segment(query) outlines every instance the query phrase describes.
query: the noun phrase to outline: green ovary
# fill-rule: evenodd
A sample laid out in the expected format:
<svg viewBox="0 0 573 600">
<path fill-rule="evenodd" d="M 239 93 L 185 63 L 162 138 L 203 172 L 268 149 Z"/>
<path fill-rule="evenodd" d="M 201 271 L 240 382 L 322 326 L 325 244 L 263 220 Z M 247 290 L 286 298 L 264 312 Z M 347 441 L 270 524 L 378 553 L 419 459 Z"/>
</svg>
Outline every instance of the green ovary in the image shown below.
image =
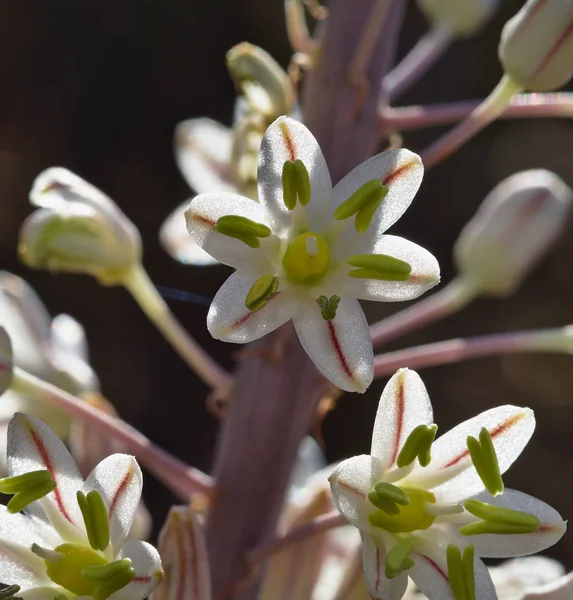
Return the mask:
<svg viewBox="0 0 573 600">
<path fill-rule="evenodd" d="M 330 265 L 330 253 L 328 245 L 324 238 L 320 235 L 312 232 L 307 232 L 299 235 L 289 242 L 285 253 L 282 260 L 283 267 L 289 279 L 294 282 L 301 284 L 312 285 L 321 280 L 327 272 Z"/>
<path fill-rule="evenodd" d="M 433 523 L 435 519 L 435 515 L 428 514 L 424 509 L 425 503 L 435 503 L 435 496 L 428 491 L 416 488 L 401 488 L 407 495 L 410 501 L 408 505 L 399 507 L 400 511 L 398 515 L 390 515 L 383 511 L 377 509 L 371 513 L 368 518 L 372 526 L 378 527 L 392 533 L 407 533 L 415 531 L 428 529 Z"/>
<path fill-rule="evenodd" d="M 72 544 L 63 544 L 55 548 L 56 552 L 61 555 L 61 559 L 57 561 L 45 560 L 47 575 L 53 582 L 63 587 L 76 595 L 93 595 L 99 581 L 91 581 L 82 576 L 81 572 L 85 567 L 106 565 L 108 562 L 92 549 Z"/>
</svg>

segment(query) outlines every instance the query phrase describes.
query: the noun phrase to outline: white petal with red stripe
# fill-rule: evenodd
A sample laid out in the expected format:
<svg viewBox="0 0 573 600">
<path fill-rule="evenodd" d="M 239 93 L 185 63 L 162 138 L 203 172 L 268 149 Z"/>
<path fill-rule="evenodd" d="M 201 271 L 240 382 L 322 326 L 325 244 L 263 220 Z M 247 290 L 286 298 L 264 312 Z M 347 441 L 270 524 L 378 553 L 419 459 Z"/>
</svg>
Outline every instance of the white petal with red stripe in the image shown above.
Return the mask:
<svg viewBox="0 0 573 600">
<path fill-rule="evenodd" d="M 419 425 L 430 425 L 433 421 L 433 415 L 431 403 L 423 381 L 416 372 L 408 369 L 400 369 L 390 380 L 385 387 L 380 400 L 375 420 L 372 441 L 371 454 L 382 462 L 385 470 L 395 466 L 398 455 L 410 433 Z"/>
<path fill-rule="evenodd" d="M 126 539 L 135 516 L 141 495 L 143 481 L 141 469 L 134 457 L 124 454 L 115 454 L 105 459 L 98 464 L 86 480 L 84 490 L 86 494 L 92 490 L 97 490 L 102 496 L 107 506 L 110 525 L 110 541 L 115 552 L 117 552 Z"/>
<path fill-rule="evenodd" d="M 541 551 L 555 544 L 564 534 L 566 530 L 566 523 L 555 509 L 542 501 L 517 490 L 506 489 L 503 494 L 493 498 L 489 493 L 484 492 L 474 497 L 478 500 L 497 506 L 527 513 L 536 517 L 540 520 L 541 525 L 538 531 L 532 533 L 499 535 L 487 534 L 467 536 L 460 536 L 468 543 L 474 544 L 476 554 L 482 557 L 495 558 L 503 558 L 530 555 Z"/>
<path fill-rule="evenodd" d="M 300 305 L 299 300 L 288 291 L 282 291 L 279 283 L 279 289 L 267 302 L 264 307 L 256 311 L 251 311 L 245 307 L 245 302 L 250 289 L 261 274 L 251 275 L 242 271 L 237 271 L 229 277 L 217 292 L 210 307 L 207 318 L 207 327 L 213 338 L 236 343 L 246 343 L 257 339 L 271 332 L 291 319 L 296 313 Z"/>
<path fill-rule="evenodd" d="M 362 186 L 369 181 L 378 180 L 388 187 L 388 192 L 374 216 L 368 232 L 364 234 L 356 234 L 359 238 L 375 240 L 399 219 L 411 203 L 421 184 L 424 170 L 420 157 L 406 149 L 392 149 L 376 155 L 359 165 L 342 179 L 333 189 L 333 210 L 349 198 Z"/>
<path fill-rule="evenodd" d="M 311 193 L 310 201 L 306 208 L 310 229 L 321 233 L 330 221 L 332 208 L 332 186 L 329 171 L 324 157 L 317 141 L 307 128 L 299 122 L 287 117 L 280 117 L 269 126 L 263 138 L 260 151 L 258 170 L 259 202 L 266 211 L 269 219 L 278 231 L 290 223 L 290 212 L 283 201 L 282 173 L 285 162 L 290 161 L 301 160 L 309 174 Z"/>
<path fill-rule="evenodd" d="M 385 562 L 386 554 L 384 546 L 381 541 L 374 541 L 370 535 L 366 534 L 363 537 L 363 561 L 364 575 L 369 594 L 373 598 L 381 600 L 400 600 L 403 596 L 406 590 L 408 583 L 408 576 L 405 571 L 396 577 L 389 579 L 385 577 Z"/>
<path fill-rule="evenodd" d="M 367 496 L 374 484 L 382 480 L 385 472 L 383 463 L 370 455 L 360 455 L 343 461 L 338 465 L 329 478 L 333 500 L 337 508 L 350 523 L 363 531 L 369 531 L 371 527 L 368 519 L 369 510 L 367 500 Z"/>
<path fill-rule="evenodd" d="M 408 280 L 400 281 L 388 281 L 372 279 L 359 279 L 348 276 L 348 272 L 354 269 L 346 264 L 337 277 L 346 293 L 354 295 L 358 298 L 372 301 L 393 302 L 412 300 L 418 297 L 439 283 L 440 279 L 440 269 L 436 258 L 429 252 L 420 246 L 403 238 L 389 235 L 383 235 L 375 243 L 373 247 L 365 248 L 356 247 L 353 253 L 382 254 L 407 262 L 411 267 L 411 273 Z"/>
<path fill-rule="evenodd" d="M 76 497 L 77 490 L 82 489 L 83 481 L 74 460 L 61 440 L 40 419 L 18 412 L 10 422 L 8 429 L 8 470 L 10 477 L 38 470 L 48 470 L 58 487 L 39 501 L 40 511 L 34 502 L 28 507 L 29 511 L 38 514 L 45 514 L 62 537 L 69 540 L 83 540 L 83 521 Z"/>
<path fill-rule="evenodd" d="M 257 202 L 240 195 L 228 193 L 210 193 L 197 196 L 193 199 L 185 212 L 185 217 L 188 231 L 191 237 L 200 247 L 217 260 L 232 267 L 250 270 L 263 269 L 267 262 L 268 250 L 279 242 L 272 235 L 268 238 L 260 238 L 261 244 L 259 248 L 252 248 L 242 241 L 217 232 L 214 227 L 218 219 L 225 216 L 238 216 L 268 226 L 269 224 L 262 208 Z"/>
<path fill-rule="evenodd" d="M 219 191 L 235 191 L 235 186 L 232 180 L 230 164 L 232 140 L 232 133 L 230 129 L 217 122 L 207 118 L 198 118 L 179 123 L 175 131 L 175 157 L 180 170 L 190 186 L 197 194 L 201 193 Z"/>
<path fill-rule="evenodd" d="M 355 299 L 342 297 L 338 306 L 335 318 L 331 320 L 325 320 L 318 305 L 315 301 L 308 302 L 294 319 L 294 324 L 303 348 L 324 376 L 340 388 L 347 391 L 364 392 L 373 380 L 373 350 L 367 321 L 359 302 Z"/>
<path fill-rule="evenodd" d="M 475 417 L 464 422 L 437 439 L 432 448 L 432 459 L 430 465 L 423 469 L 418 465 L 404 484 L 422 487 L 426 489 L 430 488 L 443 502 L 456 502 L 484 490 L 484 486 L 473 465 L 467 446 L 466 440 L 469 435 L 478 438 L 481 429 L 485 427 L 490 433 L 497 456 L 501 473 L 505 472 L 521 453 L 531 437 L 535 427 L 535 420 L 531 409 L 506 405 L 486 411 Z"/>
<path fill-rule="evenodd" d="M 116 558 L 119 560 L 125 558 L 129 558 L 136 573 L 134 579 L 122 589 L 112 595 L 109 600 L 142 600 L 148 596 L 157 586 L 162 580 L 164 575 L 159 554 L 155 548 L 146 542 L 140 541 L 132 541 L 125 544 Z"/>
</svg>

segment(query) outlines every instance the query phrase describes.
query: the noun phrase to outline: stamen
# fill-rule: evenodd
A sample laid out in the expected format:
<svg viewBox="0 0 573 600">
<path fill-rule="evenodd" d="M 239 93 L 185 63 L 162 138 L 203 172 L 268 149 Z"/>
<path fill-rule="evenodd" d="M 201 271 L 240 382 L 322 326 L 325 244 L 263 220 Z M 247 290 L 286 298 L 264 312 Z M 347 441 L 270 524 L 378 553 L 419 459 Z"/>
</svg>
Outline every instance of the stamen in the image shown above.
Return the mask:
<svg viewBox="0 0 573 600">
<path fill-rule="evenodd" d="M 245 301 L 245 305 L 249 310 L 254 312 L 263 308 L 273 295 L 277 292 L 279 285 L 279 278 L 271 275 L 263 275 L 252 285 L 248 293 Z"/>
<path fill-rule="evenodd" d="M 447 547 L 447 567 L 451 590 L 456 600 L 475 600 L 475 581 L 474 558 L 475 551 L 473 545 L 466 546 L 462 555 L 460 548 L 452 544 Z"/>
<path fill-rule="evenodd" d="M 390 579 L 394 578 L 410 568 L 414 565 L 414 561 L 409 556 L 413 548 L 412 538 L 410 537 L 398 542 L 387 554 L 385 560 L 386 569 L 385 570 L 385 576 Z"/>
<path fill-rule="evenodd" d="M 328 321 L 332 320 L 336 317 L 336 313 L 340 300 L 340 296 L 334 295 L 329 298 L 325 296 L 320 296 L 316 301 L 320 308 L 323 319 Z"/>
<path fill-rule="evenodd" d="M 475 516 L 483 520 L 478 522 L 467 524 L 460 528 L 461 535 L 476 535 L 489 533 L 502 534 L 517 534 L 532 533 L 539 530 L 540 525 L 540 521 L 537 517 L 524 512 L 492 505 L 473 499 L 469 499 L 464 504 L 465 509 Z"/>
<path fill-rule="evenodd" d="M 135 576 L 135 569 L 130 566 L 118 572 L 113 576 L 98 584 L 93 594 L 94 600 L 105 600 L 113 594 L 124 587 L 132 581 Z"/>
<path fill-rule="evenodd" d="M 282 173 L 283 200 L 288 210 L 294 210 L 298 199 L 301 205 L 305 206 L 309 203 L 311 195 L 311 190 L 309 174 L 304 164 L 299 158 L 293 162 L 289 161 L 284 161 Z"/>
<path fill-rule="evenodd" d="M 260 247 L 260 238 L 265 238 L 270 236 L 272 232 L 267 226 L 244 217 L 231 215 L 225 215 L 218 219 L 213 228 L 218 232 L 222 234 L 239 240 L 252 248 L 256 248 Z"/>
<path fill-rule="evenodd" d="M 424 510 L 429 514 L 437 516 L 452 515 L 459 514 L 463 512 L 465 507 L 460 503 L 449 504 L 441 503 L 443 504 L 436 503 L 432 503 L 428 502 L 424 504 Z"/>
<path fill-rule="evenodd" d="M 493 496 L 496 496 L 503 493 L 504 487 L 498 460 L 490 434 L 486 428 L 482 428 L 479 435 L 479 441 L 475 438 L 471 436 L 467 436 L 467 446 L 474 466 L 487 491 Z"/>
<path fill-rule="evenodd" d="M 52 562 L 59 562 L 63 558 L 61 554 L 55 551 L 42 547 L 35 543 L 31 544 L 31 552 L 38 556 L 44 560 Z"/>
<path fill-rule="evenodd" d="M 94 581 L 104 581 L 132 567 L 132 563 L 130 559 L 127 558 L 118 560 L 108 564 L 99 566 L 97 565 L 85 567 L 81 572 L 81 575 L 87 579 Z"/>
<path fill-rule="evenodd" d="M 7 505 L 8 512 L 12 514 L 19 512 L 31 503 L 44 497 L 56 488 L 56 484 L 48 470 L 39 470 L 16 476 L 0 479 L 0 492 L 9 495 L 13 495 Z"/>
<path fill-rule="evenodd" d="M 378 180 L 371 180 L 363 185 L 349 198 L 338 207 L 334 212 L 334 218 L 337 220 L 344 220 L 356 214 L 355 224 L 355 228 L 358 233 L 363 233 L 367 231 L 374 215 L 388 191 L 388 187 L 384 185 Z"/>
<path fill-rule="evenodd" d="M 418 458 L 419 462 L 422 467 L 426 467 L 431 461 L 431 447 L 434 441 L 438 426 L 433 424 L 429 426 L 423 424 L 416 427 L 410 434 L 406 440 L 397 458 L 396 463 L 399 468 L 408 466 Z"/>
<path fill-rule="evenodd" d="M 92 490 L 86 496 L 80 491 L 77 492 L 77 500 L 83 517 L 90 546 L 95 550 L 104 551 L 109 544 L 110 538 L 109 521 L 109 517 L 106 505 L 100 493 L 96 490 Z"/>
<path fill-rule="evenodd" d="M 10 585 L 1 590 L 0 591 L 0 600 L 22 600 L 21 598 L 17 598 L 15 595 L 20 591 L 21 587 L 17 585 Z"/>
<path fill-rule="evenodd" d="M 348 265 L 359 268 L 349 271 L 348 276 L 363 279 L 373 279 L 385 281 L 407 281 L 410 277 L 412 267 L 406 262 L 388 255 L 380 254 L 362 254 L 353 256 L 348 259 Z"/>
</svg>

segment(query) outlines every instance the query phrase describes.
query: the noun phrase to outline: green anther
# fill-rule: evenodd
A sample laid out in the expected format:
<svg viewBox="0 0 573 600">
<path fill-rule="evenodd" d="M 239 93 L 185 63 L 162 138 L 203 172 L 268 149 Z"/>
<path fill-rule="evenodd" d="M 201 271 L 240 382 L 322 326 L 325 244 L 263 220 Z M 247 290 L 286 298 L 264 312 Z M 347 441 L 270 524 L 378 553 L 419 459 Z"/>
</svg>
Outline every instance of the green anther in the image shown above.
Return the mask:
<svg viewBox="0 0 573 600">
<path fill-rule="evenodd" d="M 271 236 L 271 230 L 266 226 L 251 220 L 245 217 L 230 215 L 226 215 L 218 219 L 214 226 L 215 230 L 222 234 L 239 240 L 251 247 L 256 248 L 260 247 L 260 238 L 265 238 Z"/>
<path fill-rule="evenodd" d="M 298 199 L 301 205 L 305 206 L 309 203 L 311 195 L 310 177 L 304 164 L 299 158 L 293 162 L 289 161 L 284 161 L 282 173 L 283 199 L 288 210 L 294 210 Z"/>
<path fill-rule="evenodd" d="M 48 470 L 39 470 L 20 475 L 6 478 L 0 479 L 0 492 L 6 494 L 13 495 L 7 505 L 8 512 L 12 514 L 19 512 L 33 502 L 42 498 L 48 494 L 56 488 L 56 484 Z"/>
<path fill-rule="evenodd" d="M 105 600 L 110 597 L 110 596 L 130 583 L 135 576 L 135 570 L 133 567 L 129 567 L 114 575 L 114 576 L 98 584 L 93 594 L 94 600 Z"/>
<path fill-rule="evenodd" d="M 498 460 L 490 434 L 486 428 L 482 428 L 479 435 L 479 441 L 475 438 L 471 436 L 467 436 L 467 446 L 474 466 L 487 491 L 493 496 L 502 494 L 504 490 L 504 486 L 501 474 Z"/>
<path fill-rule="evenodd" d="M 378 180 L 371 180 L 363 185 L 349 198 L 338 207 L 334 212 L 334 218 L 337 220 L 343 220 L 356 214 L 355 224 L 355 228 L 358 233 L 362 233 L 366 232 L 377 209 L 388 192 L 388 188 Z"/>
<path fill-rule="evenodd" d="M 409 279 L 412 270 L 410 264 L 394 257 L 382 254 L 362 254 L 353 256 L 348 259 L 348 264 L 353 267 L 357 267 L 357 269 L 350 271 L 348 275 L 355 278 L 366 279 L 373 279 L 385 281 L 405 281 Z"/>
<path fill-rule="evenodd" d="M 431 457 L 431 449 L 438 427 L 437 425 L 433 424 L 429 426 L 423 424 L 416 427 L 407 438 L 397 458 L 396 463 L 399 468 L 408 466 L 418 458 L 419 462 L 422 467 L 426 467 L 430 463 Z"/>
<path fill-rule="evenodd" d="M 55 596 L 54 596 L 53 600 L 68 600 L 67 596 L 63 595 L 65 594 L 60 594 Z"/>
<path fill-rule="evenodd" d="M 108 547 L 110 539 L 109 518 L 107 508 L 101 494 L 96 490 L 92 490 L 86 495 L 79 491 L 77 493 L 77 500 L 83 517 L 90 546 L 95 550 L 103 551 Z"/>
<path fill-rule="evenodd" d="M 478 522 L 467 524 L 460 528 L 460 533 L 464 535 L 476 535 L 489 533 L 504 534 L 515 534 L 532 533 L 539 530 L 540 522 L 538 518 L 533 515 L 524 512 L 496 506 L 492 505 L 473 499 L 469 499 L 464 504 L 465 509 L 475 516 L 483 520 Z"/>
<path fill-rule="evenodd" d="M 259 310 L 264 307 L 271 297 L 277 292 L 279 284 L 279 278 L 271 275 L 263 275 L 255 281 L 248 293 L 245 302 L 246 308 L 253 312 Z"/>
<path fill-rule="evenodd" d="M 371 491 L 368 495 L 368 499 L 374 506 L 382 511 L 387 515 L 391 516 L 400 515 L 400 509 L 398 505 L 394 502 L 385 498 L 378 496 L 375 491 Z"/>
<path fill-rule="evenodd" d="M 410 568 L 414 565 L 414 561 L 409 556 L 413 548 L 413 543 L 411 538 L 406 538 L 397 543 L 387 554 L 385 560 L 385 576 L 390 579 L 394 578 Z"/>
<path fill-rule="evenodd" d="M 405 506 L 410 505 L 410 500 L 406 492 L 400 488 L 390 483 L 384 482 L 379 482 L 374 487 L 375 493 L 380 497 L 388 500 L 400 505 Z"/>
<path fill-rule="evenodd" d="M 17 585 L 10 585 L 0 590 L 0 600 L 17 600 L 16 594 L 20 591 L 21 587 Z M 19 597 L 18 600 L 22 600 Z"/>
<path fill-rule="evenodd" d="M 320 296 L 316 301 L 320 308 L 323 319 L 328 321 L 332 320 L 336 317 L 336 313 L 340 300 L 340 296 L 334 295 L 329 298 L 325 296 Z"/>
<path fill-rule="evenodd" d="M 131 560 L 126 558 L 127 559 L 121 559 L 105 565 L 97 566 L 88 566 L 81 570 L 81 575 L 87 579 L 94 581 L 104 581 L 131 568 L 132 564 Z"/>
<path fill-rule="evenodd" d="M 447 567 L 451 590 L 456 600 L 475 600 L 475 592 L 474 545 L 469 545 L 465 548 L 462 557 L 461 549 L 451 543 L 447 548 Z"/>
</svg>

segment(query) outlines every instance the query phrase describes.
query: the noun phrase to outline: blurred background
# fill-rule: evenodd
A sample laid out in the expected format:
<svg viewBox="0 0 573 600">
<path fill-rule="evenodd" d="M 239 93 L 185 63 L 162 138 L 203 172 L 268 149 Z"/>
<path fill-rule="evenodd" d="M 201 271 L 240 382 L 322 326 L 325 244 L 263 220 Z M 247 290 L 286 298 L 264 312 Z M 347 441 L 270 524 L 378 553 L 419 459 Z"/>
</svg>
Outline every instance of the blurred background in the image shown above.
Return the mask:
<svg viewBox="0 0 573 600">
<path fill-rule="evenodd" d="M 31 210 L 27 197 L 34 178 L 43 168 L 66 166 L 110 195 L 141 231 L 145 243 L 144 264 L 156 284 L 212 296 L 230 272 L 226 267 L 193 268 L 177 264 L 161 249 L 157 234 L 162 221 L 179 202 L 192 195 L 173 160 L 173 130 L 179 121 L 204 115 L 230 125 L 235 94 L 225 66 L 225 51 L 242 40 L 262 46 L 286 67 L 291 54 L 285 32 L 281 0 L 38 0 L 3 0 L 0 4 L 0 267 L 24 277 L 37 291 L 53 315 L 65 311 L 78 319 L 87 331 L 92 363 L 100 378 L 103 391 L 125 419 L 173 453 L 207 472 L 212 462 L 218 421 L 205 407 L 207 390 L 168 346 L 123 289 L 101 287 L 88 276 L 52 275 L 21 266 L 16 255 L 18 229 Z M 535 437 L 506 477 L 506 485 L 540 496 L 566 516 L 573 513 L 573 357 L 526 355 L 485 359 L 423 370 L 422 374 L 434 403 L 435 417 L 441 431 L 490 407 L 507 403 L 534 407 L 538 423 Z M 459 232 L 489 190 L 507 175 L 528 168 L 549 168 L 573 186 L 573 121 L 550 119 L 503 122 L 490 127 L 449 160 L 428 172 L 413 206 L 391 231 L 425 246 L 439 258 L 445 283 L 452 278 L 451 248 Z M 462 336 L 517 329 L 563 325 L 573 322 L 573 237 L 570 225 L 561 243 L 516 295 L 504 301 L 480 300 L 460 314 L 392 344 L 389 349 Z M 400 106 L 485 97 L 501 75 L 496 49 L 502 24 L 522 6 L 522 0 L 505 0 L 496 18 L 479 37 L 457 44 L 424 79 L 400 100 Z M 323 433 L 329 461 L 368 451 L 374 414 L 384 381 L 376 381 L 365 396 L 344 396 L 324 422 Z M 207 306 L 168 300 L 180 322 L 222 363 L 231 370 L 239 348 L 211 340 L 205 326 Z M 414 3 L 410 1 L 398 55 L 403 56 L 427 27 Z M 149 476 L 144 493 L 158 528 L 173 498 Z M 443 130 L 435 128 L 405 135 L 405 146 L 415 151 L 422 149 Z M 573 535 L 567 535 L 549 554 L 573 568 Z M 372 322 L 403 308 L 404 304 L 365 306 Z"/>
</svg>

